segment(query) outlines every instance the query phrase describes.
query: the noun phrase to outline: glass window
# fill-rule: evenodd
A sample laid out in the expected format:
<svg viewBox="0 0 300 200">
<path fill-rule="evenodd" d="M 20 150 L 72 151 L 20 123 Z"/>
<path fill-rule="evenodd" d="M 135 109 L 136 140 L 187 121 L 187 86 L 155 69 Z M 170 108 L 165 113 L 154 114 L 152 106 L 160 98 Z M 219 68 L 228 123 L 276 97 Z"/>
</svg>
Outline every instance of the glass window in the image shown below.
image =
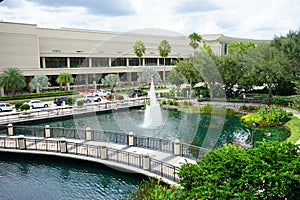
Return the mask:
<svg viewBox="0 0 300 200">
<path fill-rule="evenodd" d="M 67 68 L 67 58 L 65 57 L 46 57 L 45 60 L 46 68 Z"/>
<path fill-rule="evenodd" d="M 80 57 L 71 57 L 70 60 L 70 67 L 73 68 L 88 67 L 89 67 L 89 60 L 88 58 Z"/>
<path fill-rule="evenodd" d="M 100 57 L 98 58 L 92 58 L 92 67 L 108 67 L 109 65 L 109 58 L 104 57 Z"/>
<path fill-rule="evenodd" d="M 112 65 L 113 67 L 116 66 L 126 66 L 126 58 L 114 58 L 116 59 L 112 59 L 111 67 Z"/>
<path fill-rule="evenodd" d="M 145 58 L 145 66 L 157 66 L 157 58 Z"/>
<path fill-rule="evenodd" d="M 138 77 L 138 76 L 137 72 L 132 72 L 131 75 L 131 81 L 137 81 Z"/>
<path fill-rule="evenodd" d="M 139 66 L 139 58 L 129 58 L 129 66 Z"/>
</svg>

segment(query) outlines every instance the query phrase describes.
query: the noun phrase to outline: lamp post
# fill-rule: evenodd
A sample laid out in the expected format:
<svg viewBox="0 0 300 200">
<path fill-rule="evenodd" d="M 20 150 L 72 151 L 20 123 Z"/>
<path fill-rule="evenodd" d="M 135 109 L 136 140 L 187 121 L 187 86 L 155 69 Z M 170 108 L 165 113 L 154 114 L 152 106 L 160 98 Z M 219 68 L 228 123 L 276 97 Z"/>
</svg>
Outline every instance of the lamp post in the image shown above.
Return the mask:
<svg viewBox="0 0 300 200">
<path fill-rule="evenodd" d="M 251 140 L 252 144 L 252 148 L 256 147 L 255 146 L 256 135 L 256 131 L 252 131 L 252 136 Z M 253 123 L 253 126 L 256 127 L 256 125 L 257 124 Z"/>
</svg>

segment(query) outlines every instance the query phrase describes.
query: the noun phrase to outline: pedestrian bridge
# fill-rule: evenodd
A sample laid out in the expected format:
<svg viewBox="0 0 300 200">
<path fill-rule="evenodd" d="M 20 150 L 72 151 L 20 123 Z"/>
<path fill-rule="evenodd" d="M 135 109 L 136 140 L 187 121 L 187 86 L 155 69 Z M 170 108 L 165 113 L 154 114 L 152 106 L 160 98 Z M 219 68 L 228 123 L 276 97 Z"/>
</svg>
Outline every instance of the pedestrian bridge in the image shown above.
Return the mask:
<svg viewBox="0 0 300 200">
<path fill-rule="evenodd" d="M 150 177 L 161 178 L 164 182 L 175 184 L 179 178 L 177 174 L 180 166 L 186 162 L 192 163 L 196 163 L 196 160 L 203 158 L 207 150 L 203 148 L 183 143 L 138 135 L 131 133 L 123 133 L 89 129 L 62 128 L 48 127 L 16 126 L 10 125 L 0 125 L 0 152 L 7 152 L 39 154 L 65 157 L 90 161 L 100 163 L 122 171 L 142 174 Z M 80 135 L 84 137 L 80 139 Z"/>
</svg>

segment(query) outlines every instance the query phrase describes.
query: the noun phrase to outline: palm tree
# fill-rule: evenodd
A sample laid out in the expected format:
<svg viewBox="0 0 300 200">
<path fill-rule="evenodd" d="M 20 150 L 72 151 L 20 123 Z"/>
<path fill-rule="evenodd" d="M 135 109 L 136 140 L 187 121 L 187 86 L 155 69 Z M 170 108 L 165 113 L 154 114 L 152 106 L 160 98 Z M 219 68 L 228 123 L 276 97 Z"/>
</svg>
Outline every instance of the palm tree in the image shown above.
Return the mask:
<svg viewBox="0 0 300 200">
<path fill-rule="evenodd" d="M 134 46 L 133 47 L 134 52 L 135 54 L 139 59 L 139 66 L 141 66 L 141 57 L 145 54 L 146 48 L 144 44 L 141 40 L 137 40 L 139 41 L 136 41 Z"/>
<path fill-rule="evenodd" d="M 194 32 L 195 33 L 190 34 L 188 37 L 190 40 L 190 45 L 194 50 L 194 55 L 195 57 L 195 52 L 198 47 L 199 47 L 199 43 L 202 41 L 202 37 L 198 34 Z"/>
<path fill-rule="evenodd" d="M 43 87 L 47 87 L 51 85 L 47 76 L 45 75 L 35 75 L 34 77 L 29 84 L 29 86 L 32 90 L 36 89 L 36 93 L 39 93 L 41 88 Z"/>
<path fill-rule="evenodd" d="M 4 70 L 3 74 L 0 75 L 0 87 L 2 87 L 5 89 L 10 90 L 12 95 L 14 95 L 15 91 L 15 89 L 22 88 L 26 86 L 25 78 L 24 77 L 19 69 L 14 67 L 9 67 Z"/>
<path fill-rule="evenodd" d="M 166 81 L 166 78 L 165 73 L 166 75 L 165 68 L 165 58 L 168 57 L 168 56 L 171 51 L 171 47 L 168 41 L 166 40 L 162 40 L 159 45 L 158 48 L 160 56 L 164 58 L 164 67 L 163 80 Z"/>
<path fill-rule="evenodd" d="M 69 85 L 70 83 L 74 83 L 74 79 L 71 74 L 63 72 L 64 73 L 59 73 L 61 74 L 57 77 L 56 81 L 59 85 L 60 83 L 60 87 L 63 85 L 65 85 L 65 89 L 69 90 L 69 87 L 66 88 L 66 85 Z"/>
</svg>

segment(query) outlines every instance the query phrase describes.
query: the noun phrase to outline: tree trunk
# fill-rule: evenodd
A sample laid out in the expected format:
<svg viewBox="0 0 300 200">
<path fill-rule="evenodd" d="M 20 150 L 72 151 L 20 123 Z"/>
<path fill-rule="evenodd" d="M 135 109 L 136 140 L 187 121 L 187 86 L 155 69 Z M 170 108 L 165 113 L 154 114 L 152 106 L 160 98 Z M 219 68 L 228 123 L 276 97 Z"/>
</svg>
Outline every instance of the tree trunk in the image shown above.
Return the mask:
<svg viewBox="0 0 300 200">
<path fill-rule="evenodd" d="M 269 107 L 271 103 L 272 93 L 272 89 L 271 85 L 268 85 L 268 92 L 269 90 L 268 97 L 268 103 L 267 103 Z"/>
</svg>

